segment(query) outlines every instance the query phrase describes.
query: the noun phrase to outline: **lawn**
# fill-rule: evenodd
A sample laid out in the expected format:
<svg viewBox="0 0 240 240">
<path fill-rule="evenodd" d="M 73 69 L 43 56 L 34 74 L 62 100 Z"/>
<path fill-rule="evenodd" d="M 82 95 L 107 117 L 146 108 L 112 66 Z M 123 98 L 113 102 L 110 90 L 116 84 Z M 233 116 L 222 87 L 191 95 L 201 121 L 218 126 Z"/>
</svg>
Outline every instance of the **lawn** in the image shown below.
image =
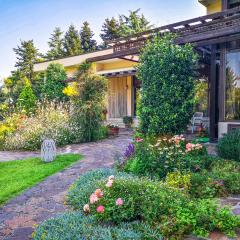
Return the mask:
<svg viewBox="0 0 240 240">
<path fill-rule="evenodd" d="M 0 162 L 0 205 L 1 205 L 11 198 L 19 194 L 25 190 L 29 188 L 43 180 L 47 177 L 69 166 L 73 163 L 83 158 L 82 156 L 77 154 L 68 154 L 64 155 L 58 155 L 54 162 L 46 163 L 42 162 L 40 158 L 32 158 L 7 162 Z"/>
</svg>

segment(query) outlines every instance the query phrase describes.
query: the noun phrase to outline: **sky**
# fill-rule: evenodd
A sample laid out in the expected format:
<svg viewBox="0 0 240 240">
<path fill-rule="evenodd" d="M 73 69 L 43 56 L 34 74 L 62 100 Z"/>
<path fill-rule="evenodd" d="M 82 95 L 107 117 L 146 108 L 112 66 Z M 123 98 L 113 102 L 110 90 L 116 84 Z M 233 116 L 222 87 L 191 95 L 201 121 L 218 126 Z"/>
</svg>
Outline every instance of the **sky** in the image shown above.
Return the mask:
<svg viewBox="0 0 240 240">
<path fill-rule="evenodd" d="M 16 59 L 13 49 L 20 43 L 20 40 L 28 40 L 33 39 L 36 46 L 42 53 L 46 52 L 48 48 L 47 42 L 54 28 L 59 27 L 65 32 L 69 25 L 73 24 L 79 29 L 84 21 L 88 21 L 92 29 L 95 34 L 94 38 L 100 43 L 99 35 L 105 18 L 114 16 L 116 17 L 120 14 L 128 14 L 128 10 L 135 10 L 139 8 L 148 20 L 157 27 L 179 21 L 184 20 L 203 15 L 205 15 L 205 8 L 195 0 L 107 0 L 0 0 L 0 17 L 1 21 L 0 28 L 0 80 L 9 75 L 11 70 L 13 70 Z"/>
</svg>

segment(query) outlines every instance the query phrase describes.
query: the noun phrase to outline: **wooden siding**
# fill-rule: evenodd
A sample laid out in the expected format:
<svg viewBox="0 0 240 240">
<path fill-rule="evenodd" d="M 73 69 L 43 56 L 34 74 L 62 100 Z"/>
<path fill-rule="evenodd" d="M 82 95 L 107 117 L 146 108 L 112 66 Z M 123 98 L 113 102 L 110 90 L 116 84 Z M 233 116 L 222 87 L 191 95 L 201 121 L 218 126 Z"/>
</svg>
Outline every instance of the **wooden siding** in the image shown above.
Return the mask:
<svg viewBox="0 0 240 240">
<path fill-rule="evenodd" d="M 127 115 L 127 77 L 115 77 L 113 78 L 109 78 L 108 82 L 109 86 L 108 101 L 108 114 L 109 118 L 122 118 L 122 117 Z"/>
</svg>

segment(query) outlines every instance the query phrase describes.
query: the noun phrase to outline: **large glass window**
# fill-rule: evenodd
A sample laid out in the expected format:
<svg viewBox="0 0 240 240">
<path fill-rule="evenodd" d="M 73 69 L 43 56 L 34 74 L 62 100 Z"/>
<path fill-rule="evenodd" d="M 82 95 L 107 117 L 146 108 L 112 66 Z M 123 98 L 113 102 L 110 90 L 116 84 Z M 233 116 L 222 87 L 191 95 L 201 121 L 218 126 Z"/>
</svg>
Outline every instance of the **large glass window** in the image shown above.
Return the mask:
<svg viewBox="0 0 240 240">
<path fill-rule="evenodd" d="M 226 62 L 226 86 L 225 105 L 225 119 L 228 120 L 240 120 L 240 50 L 233 50 L 235 51 L 230 51 L 227 53 Z"/>
<path fill-rule="evenodd" d="M 240 6 L 240 0 L 228 0 L 228 8 L 233 8 L 239 6 Z"/>
</svg>

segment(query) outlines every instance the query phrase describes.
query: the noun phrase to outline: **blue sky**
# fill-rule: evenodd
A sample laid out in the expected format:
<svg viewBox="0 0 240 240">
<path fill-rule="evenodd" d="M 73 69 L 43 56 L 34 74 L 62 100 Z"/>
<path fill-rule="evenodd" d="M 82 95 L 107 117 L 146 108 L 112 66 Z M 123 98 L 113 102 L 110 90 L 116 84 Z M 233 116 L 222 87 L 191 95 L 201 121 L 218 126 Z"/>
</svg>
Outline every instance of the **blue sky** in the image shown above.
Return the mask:
<svg viewBox="0 0 240 240">
<path fill-rule="evenodd" d="M 205 14 L 205 8 L 199 4 L 197 0 L 120 0 L 0 0 L 0 17 L 1 21 L 0 28 L 0 79 L 9 75 L 10 71 L 14 69 L 15 59 L 15 55 L 12 49 L 19 44 L 20 40 L 28 40 L 33 39 L 38 49 L 44 53 L 47 49 L 47 42 L 51 33 L 56 26 L 60 27 L 64 32 L 72 22 L 78 29 L 82 25 L 83 21 L 89 21 L 91 27 L 95 34 L 95 39 L 100 41 L 99 34 L 105 18 L 119 15 L 120 14 L 127 14 L 129 10 L 135 10 L 141 7 L 141 10 L 150 22 L 158 27 L 159 26 L 199 16 Z"/>
</svg>

